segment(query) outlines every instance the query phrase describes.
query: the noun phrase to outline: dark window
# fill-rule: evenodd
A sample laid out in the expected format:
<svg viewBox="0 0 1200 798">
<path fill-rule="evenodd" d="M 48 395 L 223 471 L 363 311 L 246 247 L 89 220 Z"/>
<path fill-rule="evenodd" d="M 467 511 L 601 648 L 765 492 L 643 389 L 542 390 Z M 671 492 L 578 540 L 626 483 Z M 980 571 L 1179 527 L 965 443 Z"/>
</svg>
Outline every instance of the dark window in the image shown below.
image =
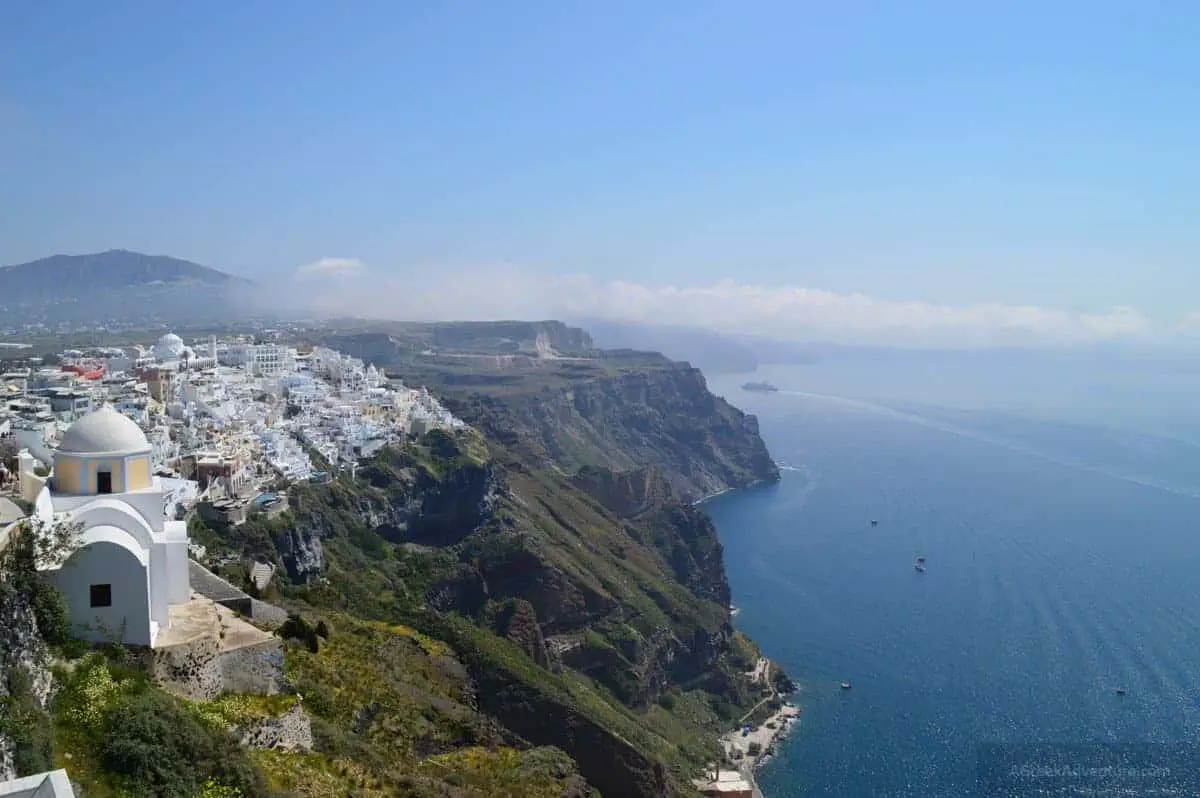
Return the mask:
<svg viewBox="0 0 1200 798">
<path fill-rule="evenodd" d="M 111 584 L 95 584 L 90 586 L 90 607 L 110 607 L 112 604 L 112 595 Z"/>
<path fill-rule="evenodd" d="M 112 472 L 97 472 L 97 493 L 102 494 L 110 494 L 113 492 L 112 477 Z"/>
</svg>

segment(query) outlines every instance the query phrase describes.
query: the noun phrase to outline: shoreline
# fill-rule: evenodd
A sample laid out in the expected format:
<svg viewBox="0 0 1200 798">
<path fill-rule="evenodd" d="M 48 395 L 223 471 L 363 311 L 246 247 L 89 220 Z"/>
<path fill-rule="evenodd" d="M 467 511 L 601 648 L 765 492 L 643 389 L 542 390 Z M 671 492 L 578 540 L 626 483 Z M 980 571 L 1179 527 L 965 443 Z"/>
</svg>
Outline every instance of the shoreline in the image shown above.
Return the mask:
<svg viewBox="0 0 1200 798">
<path fill-rule="evenodd" d="M 723 754 L 721 763 L 709 763 L 703 778 L 692 780 L 693 785 L 705 796 L 719 796 L 731 793 L 749 794 L 755 798 L 765 798 L 756 780 L 756 770 L 775 754 L 777 744 L 797 725 L 803 710 L 776 690 L 770 678 L 773 663 L 763 656 L 756 665 L 754 671 L 746 674 L 754 682 L 759 682 L 768 686 L 770 694 L 749 711 L 735 729 L 721 735 L 718 739 Z M 780 707 L 755 728 L 741 725 L 764 704 L 776 700 L 782 703 Z M 692 502 L 691 506 L 696 507 L 725 494 L 763 484 L 764 480 L 756 480 L 750 484 L 736 488 L 730 487 L 707 494 Z M 728 608 L 731 620 L 739 614 L 740 609 L 731 602 Z M 777 463 L 777 469 L 799 471 L 803 469 Z"/>
<path fill-rule="evenodd" d="M 743 722 L 764 703 L 779 699 L 783 704 L 761 723 L 751 728 L 743 725 L 722 735 L 718 740 L 723 753 L 723 762 L 709 764 L 704 778 L 694 780 L 693 784 L 702 794 L 714 796 L 736 791 L 749 791 L 754 798 L 764 798 L 755 776 L 757 769 L 775 754 L 776 747 L 800 720 L 804 710 L 772 689 L 772 693 L 743 717 Z M 753 679 L 769 683 L 771 663 L 764 658 L 755 668 Z"/>
<path fill-rule="evenodd" d="M 736 488 L 729 487 L 712 493 L 706 494 L 699 499 L 691 502 L 691 506 L 696 507 L 712 499 L 736 490 Z"/>
</svg>

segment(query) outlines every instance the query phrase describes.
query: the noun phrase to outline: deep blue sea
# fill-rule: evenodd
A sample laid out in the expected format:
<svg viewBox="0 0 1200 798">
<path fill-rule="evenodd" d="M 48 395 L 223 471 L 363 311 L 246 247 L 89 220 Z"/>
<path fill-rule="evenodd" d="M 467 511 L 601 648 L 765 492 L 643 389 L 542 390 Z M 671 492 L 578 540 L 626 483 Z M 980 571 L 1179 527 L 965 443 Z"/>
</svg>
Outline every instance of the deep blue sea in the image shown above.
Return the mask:
<svg viewBox="0 0 1200 798">
<path fill-rule="evenodd" d="M 970 397 L 872 383 L 868 391 L 848 369 L 806 367 L 760 373 L 785 390 L 777 394 L 749 394 L 736 388 L 747 377 L 710 379 L 711 387 L 758 417 L 774 458 L 788 465 L 779 485 L 720 497 L 707 505 L 721 533 L 740 626 L 801 685 L 802 723 L 761 772 L 766 798 L 793 796 L 963 796 L 977 794 L 977 776 L 997 755 L 991 743 L 1022 765 L 1042 756 L 1087 758 L 1055 744 L 1102 743 L 1138 762 L 1155 760 L 1132 795 L 1200 793 L 1153 792 L 1151 784 L 1184 783 L 1200 758 L 1200 678 L 1200 452 L 1187 435 L 1166 436 L 1172 418 L 1188 429 L 1183 400 L 1157 414 L 1142 406 L 1102 423 L 1116 399 L 1099 393 L 1073 404 L 1064 392 L 1054 408 L 993 386 Z M 1027 785 L 1009 792 L 994 787 L 983 794 L 1035 795 Z M 916 556 L 928 558 L 924 574 L 913 569 Z M 1047 745 L 1032 754 L 1010 746 Z M 1136 742 L 1164 747 L 1119 748 Z"/>
</svg>

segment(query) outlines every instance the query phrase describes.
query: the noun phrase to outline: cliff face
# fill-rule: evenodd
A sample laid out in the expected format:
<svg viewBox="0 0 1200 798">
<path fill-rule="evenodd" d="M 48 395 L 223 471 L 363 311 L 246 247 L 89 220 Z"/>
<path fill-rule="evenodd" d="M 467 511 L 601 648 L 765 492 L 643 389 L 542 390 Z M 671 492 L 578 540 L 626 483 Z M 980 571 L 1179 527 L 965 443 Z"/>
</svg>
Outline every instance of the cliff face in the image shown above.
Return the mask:
<svg viewBox="0 0 1200 798">
<path fill-rule="evenodd" d="M 596 499 L 608 510 L 619 518 L 630 519 L 641 518 L 670 504 L 676 504 L 681 501 L 666 477 L 659 469 L 648 467 L 635 468 L 627 471 L 612 471 L 608 469 L 585 466 L 571 480 L 573 485 Z"/>
<path fill-rule="evenodd" d="M 460 445 L 435 433 L 432 444 L 414 446 L 403 452 L 389 448 L 363 466 L 353 484 L 336 484 L 328 489 L 297 491 L 293 500 L 296 507 L 287 524 L 274 529 L 275 543 L 291 579 L 307 583 L 321 574 L 327 565 L 323 542 L 344 534 L 348 518 L 370 529 L 390 542 L 440 546 L 452 546 L 493 516 L 507 490 L 503 469 L 470 454 L 468 444 Z"/>
<path fill-rule="evenodd" d="M 654 367 L 601 374 L 562 386 L 511 397 L 476 394 L 454 402 L 455 409 L 484 433 L 548 467 L 557 467 L 571 474 L 589 465 L 618 473 L 654 465 L 681 500 L 693 501 L 715 492 L 779 479 L 779 472 L 759 434 L 757 420 L 709 392 L 700 370 L 662 359 Z"/>
</svg>

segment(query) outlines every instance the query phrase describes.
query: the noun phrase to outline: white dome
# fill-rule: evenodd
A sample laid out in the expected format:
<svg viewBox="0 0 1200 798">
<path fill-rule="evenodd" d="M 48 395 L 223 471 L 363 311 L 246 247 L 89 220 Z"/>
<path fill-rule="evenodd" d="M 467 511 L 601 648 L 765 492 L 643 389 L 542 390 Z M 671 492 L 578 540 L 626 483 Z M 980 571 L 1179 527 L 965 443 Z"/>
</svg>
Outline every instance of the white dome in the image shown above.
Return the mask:
<svg viewBox="0 0 1200 798">
<path fill-rule="evenodd" d="M 185 345 L 180 337 L 172 333 L 167 333 L 160 338 L 154 347 L 153 352 L 155 358 L 161 362 L 179 360 L 182 356 L 185 350 Z"/>
<path fill-rule="evenodd" d="M 109 454 L 128 455 L 148 452 L 151 447 L 145 435 L 135 422 L 107 405 L 75 422 L 67 429 L 58 448 L 60 453 L 77 455 L 86 454 Z"/>
</svg>

